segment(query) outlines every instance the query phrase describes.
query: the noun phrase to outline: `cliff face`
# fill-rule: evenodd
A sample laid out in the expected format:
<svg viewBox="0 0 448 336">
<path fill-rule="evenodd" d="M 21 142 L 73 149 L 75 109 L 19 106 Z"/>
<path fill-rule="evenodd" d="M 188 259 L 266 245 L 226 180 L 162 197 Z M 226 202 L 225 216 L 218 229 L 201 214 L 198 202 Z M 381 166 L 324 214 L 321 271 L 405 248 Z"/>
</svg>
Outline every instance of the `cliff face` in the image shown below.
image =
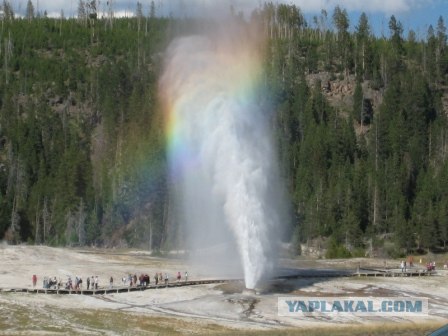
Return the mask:
<svg viewBox="0 0 448 336">
<path fill-rule="evenodd" d="M 311 74 L 306 77 L 307 82 L 310 87 L 320 84 L 322 93 L 330 105 L 337 110 L 340 116 L 349 120 L 353 119 L 354 100 L 356 81 L 355 75 L 351 75 L 346 77 L 332 74 L 328 72 L 320 72 L 315 74 Z M 375 87 L 374 83 L 370 80 L 361 81 L 362 95 L 362 112 L 364 113 L 363 122 L 359 119 L 353 120 L 353 124 L 357 136 L 364 135 L 369 131 L 371 122 L 374 114 L 378 111 L 379 107 L 383 101 L 384 90 Z"/>
</svg>

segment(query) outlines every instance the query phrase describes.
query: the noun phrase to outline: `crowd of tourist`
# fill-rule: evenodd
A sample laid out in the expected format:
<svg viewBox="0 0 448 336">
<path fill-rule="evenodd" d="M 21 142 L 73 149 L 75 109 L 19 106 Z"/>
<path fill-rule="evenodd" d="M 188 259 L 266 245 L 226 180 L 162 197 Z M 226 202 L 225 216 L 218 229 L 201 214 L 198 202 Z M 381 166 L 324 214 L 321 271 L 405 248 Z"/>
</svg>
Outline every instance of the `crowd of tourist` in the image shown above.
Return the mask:
<svg viewBox="0 0 448 336">
<path fill-rule="evenodd" d="M 56 289 L 79 290 L 83 290 L 83 280 L 81 276 L 76 276 L 72 279 L 69 275 L 64 283 L 60 277 L 58 280 L 56 276 L 52 277 L 45 276 L 42 280 L 42 286 L 46 289 Z M 121 278 L 121 283 L 122 287 L 135 287 L 140 286 L 145 287 L 151 285 L 151 278 L 149 274 L 140 274 L 138 277 L 136 273 L 126 275 Z M 155 286 L 159 286 L 168 285 L 170 279 L 168 273 L 161 273 L 155 273 L 153 277 Z M 89 276 L 85 277 L 86 290 L 95 290 L 99 289 L 99 277 L 97 276 Z M 178 283 L 182 281 L 188 281 L 188 272 L 185 271 L 183 279 L 181 272 L 177 272 L 175 278 Z M 33 288 L 36 287 L 38 279 L 37 275 L 33 274 L 32 281 Z M 112 275 L 109 279 L 109 288 L 114 288 L 114 279 Z"/>
</svg>

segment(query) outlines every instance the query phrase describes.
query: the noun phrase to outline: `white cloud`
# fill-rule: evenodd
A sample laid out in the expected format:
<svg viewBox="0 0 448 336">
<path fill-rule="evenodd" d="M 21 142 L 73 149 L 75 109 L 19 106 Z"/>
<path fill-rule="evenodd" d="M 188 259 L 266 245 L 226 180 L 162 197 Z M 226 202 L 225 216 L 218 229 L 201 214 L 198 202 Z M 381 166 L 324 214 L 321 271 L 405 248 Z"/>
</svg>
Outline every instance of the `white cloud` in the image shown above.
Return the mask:
<svg viewBox="0 0 448 336">
<path fill-rule="evenodd" d="M 370 13 L 398 14 L 407 12 L 432 3 L 445 0 L 283 0 L 270 0 L 273 2 L 293 3 L 301 8 L 304 13 L 320 12 L 321 8 L 331 12 L 337 4 L 349 11 L 364 11 Z M 268 1 L 269 0 L 228 0 L 224 1 L 220 0 L 154 0 L 158 12 L 166 15 L 170 13 L 188 15 L 198 12 L 209 12 L 216 8 L 222 9 L 229 8 L 231 4 L 238 10 L 249 12 L 253 9 Z M 66 17 L 76 15 L 79 0 L 32 0 L 35 8 L 42 12 L 45 10 L 49 13 L 60 13 L 62 8 Z M 114 10 L 118 13 L 129 16 L 135 12 L 136 4 L 137 0 L 112 0 L 114 5 Z M 25 11 L 27 0 L 11 0 L 12 3 L 17 13 L 22 13 Z M 144 12 L 148 13 L 151 0 L 139 0 L 143 5 Z M 99 10 L 100 14 L 105 10 L 108 0 L 100 0 Z"/>
<path fill-rule="evenodd" d="M 292 3 L 300 7 L 302 11 L 306 13 L 313 12 L 319 12 L 323 9 L 331 11 L 338 5 L 348 11 L 362 11 L 372 13 L 398 14 L 408 12 L 419 7 L 427 5 L 435 0 L 293 0 L 285 1 L 280 1 L 278 2 Z M 252 2 L 252 6 L 264 2 L 255 0 L 251 1 L 246 1 L 242 0 L 236 1 L 232 1 L 247 8 L 249 7 L 249 2 Z M 213 4 L 213 0 L 209 0 L 208 2 Z"/>
</svg>

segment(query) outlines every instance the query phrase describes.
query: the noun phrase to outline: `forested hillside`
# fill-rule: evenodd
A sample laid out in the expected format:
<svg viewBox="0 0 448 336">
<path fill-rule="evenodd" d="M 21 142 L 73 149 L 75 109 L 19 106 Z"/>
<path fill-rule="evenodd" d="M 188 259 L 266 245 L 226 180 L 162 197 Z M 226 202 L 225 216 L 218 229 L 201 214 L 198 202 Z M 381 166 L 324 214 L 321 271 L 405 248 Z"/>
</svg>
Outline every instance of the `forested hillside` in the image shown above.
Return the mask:
<svg viewBox="0 0 448 336">
<path fill-rule="evenodd" d="M 26 241 L 54 245 L 91 244 L 117 245 L 124 243 L 135 245 L 145 242 L 146 247 L 158 248 L 165 240 L 162 222 L 167 203 L 166 170 L 164 147 L 163 118 L 157 111 L 156 99 L 158 74 L 161 66 L 160 52 L 170 38 L 169 20 L 143 17 L 132 19 L 99 20 L 87 11 L 84 16 L 76 20 L 37 18 L 18 19 L 6 18 L 2 21 L 2 62 L 0 87 L 1 105 L 0 154 L 0 188 L 1 192 L 0 235 L 13 242 Z"/>
<path fill-rule="evenodd" d="M 392 16 L 387 37 L 373 36 L 366 14 L 362 14 L 357 22 L 350 22 L 346 11 L 338 7 L 330 14 L 324 12 L 307 23 L 298 7 L 268 3 L 254 11 L 249 19 L 236 14 L 240 20 L 259 23 L 259 33 L 266 37 L 264 88 L 273 113 L 272 124 L 277 140 L 279 160 L 291 202 L 291 223 L 278 223 L 291 226 L 294 246 L 319 240 L 325 241 L 328 256 L 359 254 L 387 246 L 391 255 L 407 250 L 445 249 L 448 239 L 448 55 L 446 30 L 443 18 L 428 28 L 427 36 L 419 39 L 412 30 L 405 37 L 403 25 Z M 173 38 L 201 25 L 201 20 L 158 16 L 153 5 L 147 14 L 138 3 L 134 18 L 99 18 L 94 7 L 80 0 L 77 19 L 52 19 L 35 14 L 31 6 L 25 18 L 15 18 L 8 1 L 4 1 L 0 41 L 0 236 L 12 243 L 24 242 L 57 245 L 142 246 L 154 250 L 182 247 L 182 237 L 176 235 L 178 224 L 173 222 L 165 148 L 164 117 L 158 104 L 157 84 L 163 65 L 163 51 Z"/>
</svg>

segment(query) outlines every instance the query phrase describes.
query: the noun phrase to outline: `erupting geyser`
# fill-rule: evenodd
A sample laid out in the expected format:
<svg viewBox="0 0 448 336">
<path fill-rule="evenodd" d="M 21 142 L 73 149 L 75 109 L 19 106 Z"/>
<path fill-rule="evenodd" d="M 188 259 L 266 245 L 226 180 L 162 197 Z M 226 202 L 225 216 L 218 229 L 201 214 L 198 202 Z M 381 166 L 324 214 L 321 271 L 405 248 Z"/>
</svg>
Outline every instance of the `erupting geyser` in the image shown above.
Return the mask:
<svg viewBox="0 0 448 336">
<path fill-rule="evenodd" d="M 185 234 L 190 236 L 196 247 L 203 247 L 220 243 L 220 233 L 213 235 L 213 231 L 223 232 L 221 226 L 227 226 L 233 234 L 244 273 L 246 287 L 252 289 L 272 272 L 278 239 L 280 193 L 276 160 L 268 117 L 258 104 L 262 95 L 259 84 L 261 75 L 260 44 L 250 33 L 248 28 L 237 27 L 236 23 L 229 23 L 224 31 L 179 38 L 172 42 L 167 51 L 165 68 L 160 84 L 161 96 L 167 110 L 169 152 L 174 194 L 181 206 L 180 224 L 186 227 Z"/>
</svg>

